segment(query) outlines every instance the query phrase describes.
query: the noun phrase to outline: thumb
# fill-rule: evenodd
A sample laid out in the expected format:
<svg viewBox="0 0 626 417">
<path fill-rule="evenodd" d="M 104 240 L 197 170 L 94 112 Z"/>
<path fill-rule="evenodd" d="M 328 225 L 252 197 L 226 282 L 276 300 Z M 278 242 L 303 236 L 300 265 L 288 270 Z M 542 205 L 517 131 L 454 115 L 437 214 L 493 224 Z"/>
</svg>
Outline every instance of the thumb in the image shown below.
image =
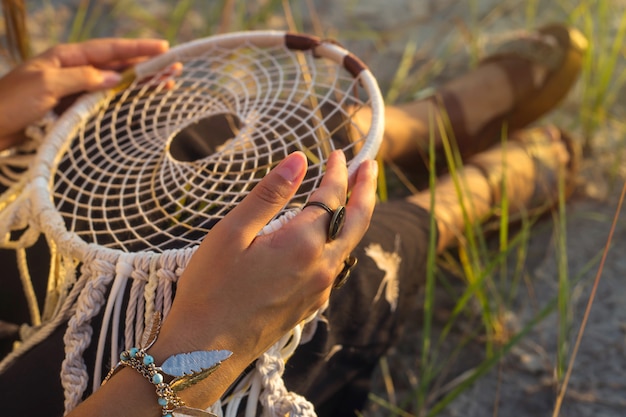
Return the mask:
<svg viewBox="0 0 626 417">
<path fill-rule="evenodd" d="M 230 235 L 236 230 L 239 238 L 244 240 L 243 244 L 247 246 L 252 242 L 260 230 L 275 216 L 278 211 L 284 207 L 293 196 L 300 185 L 306 172 L 307 162 L 305 155 L 301 152 L 294 152 L 288 156 L 275 168 L 259 182 L 244 200 L 235 207 L 216 227 L 224 227 Z"/>
</svg>

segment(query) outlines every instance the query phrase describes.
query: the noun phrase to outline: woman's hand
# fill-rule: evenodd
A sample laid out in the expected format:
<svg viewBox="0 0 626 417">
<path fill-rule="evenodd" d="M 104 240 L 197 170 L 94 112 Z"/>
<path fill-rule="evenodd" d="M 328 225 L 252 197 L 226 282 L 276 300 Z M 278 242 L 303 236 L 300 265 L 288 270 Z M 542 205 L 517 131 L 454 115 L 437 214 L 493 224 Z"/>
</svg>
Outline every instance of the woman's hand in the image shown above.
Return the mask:
<svg viewBox="0 0 626 417">
<path fill-rule="evenodd" d="M 330 214 L 316 206 L 309 206 L 277 231 L 267 235 L 257 236 L 258 232 L 292 197 L 305 175 L 306 159 L 301 152 L 289 156 L 259 183 L 246 199 L 212 229 L 194 255 L 179 282 L 172 309 L 164 323 L 160 338 L 151 350 L 152 355 L 161 360 L 172 354 L 194 350 L 226 349 L 235 352 L 210 379 L 215 384 L 209 392 L 219 395 L 245 367 L 294 327 L 322 306 L 328 300 L 334 280 L 343 267 L 343 261 L 360 241 L 368 226 L 375 202 L 376 162 L 364 162 L 357 173 L 349 202 L 346 206 L 346 224 L 336 240 L 327 242 Z M 323 202 L 333 209 L 345 203 L 348 179 L 345 158 L 341 151 L 331 154 L 323 181 L 310 200 Z"/>
<path fill-rule="evenodd" d="M 119 71 L 143 59 L 165 52 L 168 48 L 167 41 L 152 39 L 133 40 L 129 39 L 97 39 L 80 43 L 58 45 L 20 65 L 0 79 L 0 151 L 18 143 L 24 139 L 24 129 L 29 125 L 39 120 L 58 105 L 63 98 L 74 94 L 113 87 L 120 81 Z"/>
<path fill-rule="evenodd" d="M 219 398 L 255 358 L 259 356 L 296 325 L 322 306 L 328 300 L 335 278 L 342 269 L 343 262 L 366 232 L 374 208 L 377 170 L 376 161 L 365 161 L 356 173 L 349 201 L 346 206 L 346 223 L 336 240 L 327 241 L 330 214 L 316 206 L 308 207 L 276 232 L 258 237 L 258 232 L 293 196 L 305 176 L 306 158 L 299 151 L 289 156 L 265 177 L 241 203 L 211 230 L 195 253 L 180 279 L 171 311 L 165 320 L 158 339 L 149 351 L 158 365 L 173 354 L 201 350 L 227 349 L 234 353 L 213 374 L 199 383 L 179 393 L 183 400 L 192 407 L 207 407 Z M 72 416 L 117 416 L 123 411 L 135 417 L 154 416 L 160 413 L 153 386 L 134 370 L 125 368 L 73 411 Z M 348 178 L 344 155 L 340 150 L 331 154 L 323 181 L 311 198 L 334 208 L 345 203 Z"/>
</svg>

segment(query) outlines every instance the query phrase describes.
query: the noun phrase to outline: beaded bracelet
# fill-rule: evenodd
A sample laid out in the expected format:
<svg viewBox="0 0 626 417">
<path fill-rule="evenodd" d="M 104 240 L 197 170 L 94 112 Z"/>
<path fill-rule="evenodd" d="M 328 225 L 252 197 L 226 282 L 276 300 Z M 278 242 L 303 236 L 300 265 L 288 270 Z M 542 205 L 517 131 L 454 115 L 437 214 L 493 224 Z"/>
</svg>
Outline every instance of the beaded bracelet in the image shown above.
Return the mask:
<svg viewBox="0 0 626 417">
<path fill-rule="evenodd" d="M 162 417 L 172 417 L 174 412 L 195 416 L 216 417 L 213 413 L 187 406 L 184 402 L 176 393 L 201 381 L 217 369 L 222 362 L 231 356 L 233 352 L 226 350 L 198 351 L 173 355 L 166 359 L 160 367 L 155 365 L 154 358 L 146 352 L 155 342 L 160 329 L 161 317 L 160 313 L 155 313 L 151 325 L 147 327 L 143 337 L 141 347 L 134 347 L 121 353 L 119 362 L 108 374 L 101 385 L 103 385 L 122 367 L 129 367 L 135 370 L 154 385 L 158 398 L 157 402 L 162 407 Z M 168 383 L 164 379 L 164 374 L 175 378 Z"/>
</svg>

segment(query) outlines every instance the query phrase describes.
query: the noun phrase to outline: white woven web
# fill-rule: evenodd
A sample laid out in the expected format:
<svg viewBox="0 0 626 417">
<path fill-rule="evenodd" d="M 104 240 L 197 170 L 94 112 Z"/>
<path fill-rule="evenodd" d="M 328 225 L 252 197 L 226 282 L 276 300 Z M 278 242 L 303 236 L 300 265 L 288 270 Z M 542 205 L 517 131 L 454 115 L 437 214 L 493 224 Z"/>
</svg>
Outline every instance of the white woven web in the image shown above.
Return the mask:
<svg viewBox="0 0 626 417">
<path fill-rule="evenodd" d="M 92 377 L 94 387 L 99 386 L 103 366 L 115 362 L 120 350 L 138 344 L 146 320 L 157 310 L 167 317 L 177 282 L 202 237 L 250 191 L 284 157 L 297 149 L 306 153 L 309 163 L 308 173 L 296 196 L 262 232 L 271 232 L 297 213 L 297 209 L 319 185 L 330 151 L 343 148 L 352 174 L 363 160 L 374 156 L 382 136 L 382 98 L 372 74 L 353 59 L 345 66 L 346 50 L 329 43 L 304 44 L 304 52 L 286 48 L 284 32 L 244 32 L 201 40 L 180 46 L 135 68 L 136 76 L 127 88 L 84 96 L 58 120 L 43 142 L 28 172 L 20 174 L 30 162 L 17 152 L 0 161 L 0 175 L 10 187 L 0 198 L 0 245 L 17 250 L 21 275 L 36 330 L 20 347 L 0 363 L 0 372 L 66 320 L 65 353 L 61 374 L 67 412 L 79 403 Z M 316 415 L 307 400 L 286 390 L 281 378 L 285 361 L 315 330 L 316 314 L 287 334 L 257 361 L 255 369 L 239 381 L 238 385 L 211 409 L 219 415 L 234 416 L 245 401 L 245 416 L 255 416 L 260 403 L 266 415 Z M 45 309 L 41 315 L 30 282 L 25 252 L 43 232 L 52 251 Z M 96 366 L 89 371 L 82 356 L 89 345 L 97 345 Z M 102 312 L 101 328 L 92 329 L 91 320 Z M 358 125 L 353 115 L 364 115 Z"/>
<path fill-rule="evenodd" d="M 184 69 L 179 75 L 169 67 L 147 80 L 136 82 L 128 89 L 103 104 L 101 109 L 82 126 L 62 157 L 54 174 L 53 194 L 55 205 L 62 214 L 69 230 L 88 242 L 128 251 L 178 249 L 197 244 L 210 228 L 247 194 L 264 175 L 288 154 L 296 150 L 304 150 L 309 160 L 309 171 L 294 202 L 304 202 L 308 194 L 319 185 L 327 156 L 332 149 L 343 148 L 352 159 L 354 145 L 368 133 L 351 121 L 351 113 L 369 103 L 357 79 L 335 63 L 303 52 L 294 52 L 280 46 L 261 48 L 246 43 L 235 50 L 216 47 L 199 56 L 179 57 Z M 348 140 L 348 129 L 354 139 Z"/>
</svg>

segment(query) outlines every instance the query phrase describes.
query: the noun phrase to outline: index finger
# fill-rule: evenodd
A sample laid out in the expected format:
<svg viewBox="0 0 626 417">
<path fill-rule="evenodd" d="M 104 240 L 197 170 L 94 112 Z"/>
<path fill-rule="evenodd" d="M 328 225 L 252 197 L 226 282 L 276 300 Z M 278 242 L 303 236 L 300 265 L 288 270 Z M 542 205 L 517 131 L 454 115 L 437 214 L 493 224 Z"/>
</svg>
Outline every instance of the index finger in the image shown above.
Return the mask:
<svg viewBox="0 0 626 417">
<path fill-rule="evenodd" d="M 288 202 L 297 190 L 306 173 L 307 163 L 306 156 L 301 152 L 294 152 L 286 157 L 279 165 L 268 173 L 236 207 L 215 226 L 213 230 L 223 229 L 223 233 L 228 236 L 230 241 L 244 246 L 248 246 L 253 241 L 260 231 Z"/>
<path fill-rule="evenodd" d="M 79 43 L 58 45 L 45 52 L 42 56 L 57 60 L 60 67 L 69 67 L 87 65 L 92 65 L 96 66 L 105 65 L 109 65 L 113 62 L 121 62 L 131 60 L 138 57 L 148 57 L 160 54 L 167 51 L 169 47 L 169 43 L 165 40 L 151 39 L 126 39 L 104 38 L 91 40 Z"/>
</svg>

